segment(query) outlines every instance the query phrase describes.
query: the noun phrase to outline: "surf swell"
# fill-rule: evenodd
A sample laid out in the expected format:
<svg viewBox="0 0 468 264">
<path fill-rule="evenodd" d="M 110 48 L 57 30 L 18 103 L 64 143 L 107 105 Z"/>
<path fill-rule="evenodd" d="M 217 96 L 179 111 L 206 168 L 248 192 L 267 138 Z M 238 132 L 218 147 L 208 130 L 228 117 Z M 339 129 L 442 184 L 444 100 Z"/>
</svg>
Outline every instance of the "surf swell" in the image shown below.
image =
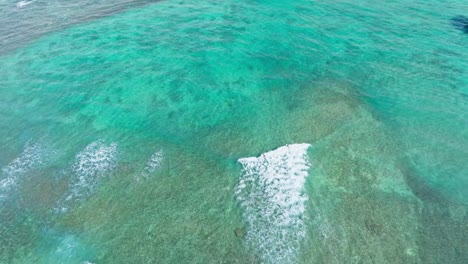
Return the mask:
<svg viewBox="0 0 468 264">
<path fill-rule="evenodd" d="M 265 263 L 294 263 L 299 253 L 300 243 L 306 234 L 305 227 L 305 215 L 307 195 L 304 191 L 304 186 L 310 165 L 306 150 L 311 146 L 307 144 L 294 144 L 284 146 L 269 152 L 264 153 L 258 157 L 252 157 L 239 159 L 239 163 L 243 166 L 242 175 L 236 188 L 235 194 L 243 211 L 243 216 L 249 228 L 245 237 L 247 245 L 253 248 Z"/>
<path fill-rule="evenodd" d="M 91 143 L 75 157 L 75 161 L 72 167 L 72 176 L 70 182 L 70 194 L 65 198 L 65 202 L 73 200 L 74 201 L 78 201 L 87 197 L 93 193 L 98 185 L 101 179 L 114 170 L 117 165 L 117 144 L 113 143 L 109 145 L 105 145 L 103 141 L 96 141 Z M 66 210 L 66 207 L 65 207 L 60 210 Z"/>
<path fill-rule="evenodd" d="M 162 165 L 161 164 L 163 158 L 163 154 L 162 150 L 160 150 L 156 152 L 151 156 L 149 161 L 147 162 L 143 171 L 142 174 L 143 177 L 147 177 Z"/>
<path fill-rule="evenodd" d="M 5 192 L 9 190 L 15 186 L 20 179 L 21 175 L 22 175 L 42 165 L 47 161 L 46 148 L 42 144 L 38 143 L 33 143 L 29 141 L 25 145 L 23 152 L 15 159 L 2 169 L 3 174 L 3 178 L 0 182 L 0 191 Z"/>
<path fill-rule="evenodd" d="M 24 1 L 20 1 L 15 5 L 19 8 L 22 8 L 28 5 L 33 3 L 34 1 L 35 3 L 35 0 L 31 1 L 26 1 L 22 0 Z"/>
</svg>

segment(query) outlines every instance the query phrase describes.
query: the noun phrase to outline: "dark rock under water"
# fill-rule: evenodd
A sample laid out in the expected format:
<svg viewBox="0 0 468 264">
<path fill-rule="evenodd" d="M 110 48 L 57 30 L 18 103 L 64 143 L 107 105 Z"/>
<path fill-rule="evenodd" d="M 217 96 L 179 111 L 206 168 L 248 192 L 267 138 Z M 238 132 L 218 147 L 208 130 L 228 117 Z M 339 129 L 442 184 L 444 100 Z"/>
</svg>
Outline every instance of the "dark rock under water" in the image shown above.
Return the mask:
<svg viewBox="0 0 468 264">
<path fill-rule="evenodd" d="M 243 238 L 245 235 L 245 230 L 242 228 L 237 228 L 234 230 L 234 234 L 238 237 Z"/>
<path fill-rule="evenodd" d="M 455 28 L 464 32 L 464 33 L 468 33 L 468 17 L 461 15 L 457 15 L 459 16 L 456 16 L 451 19 L 451 23 Z"/>
</svg>

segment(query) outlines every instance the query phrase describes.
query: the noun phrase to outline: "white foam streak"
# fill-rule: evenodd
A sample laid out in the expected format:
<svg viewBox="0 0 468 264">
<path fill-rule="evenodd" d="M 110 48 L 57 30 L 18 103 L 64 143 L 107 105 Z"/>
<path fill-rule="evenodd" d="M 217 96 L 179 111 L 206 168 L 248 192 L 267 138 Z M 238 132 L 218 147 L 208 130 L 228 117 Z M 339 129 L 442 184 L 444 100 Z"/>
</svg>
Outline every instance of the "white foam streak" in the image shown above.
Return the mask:
<svg viewBox="0 0 468 264">
<path fill-rule="evenodd" d="M 22 8 L 30 4 L 31 4 L 37 0 L 30 1 L 26 1 L 22 0 L 23 1 L 19 1 L 16 5 L 18 8 Z"/>
<path fill-rule="evenodd" d="M 284 146 L 256 157 L 238 159 L 243 168 L 242 175 L 236 188 L 235 194 L 243 210 L 243 215 L 248 225 L 248 230 L 245 238 L 248 245 L 254 248 L 265 263 L 293 263 L 299 254 L 300 243 L 305 236 L 306 202 L 308 198 L 304 190 L 304 186 L 310 165 L 306 150 L 311 146 L 307 144 L 293 144 Z"/>
</svg>

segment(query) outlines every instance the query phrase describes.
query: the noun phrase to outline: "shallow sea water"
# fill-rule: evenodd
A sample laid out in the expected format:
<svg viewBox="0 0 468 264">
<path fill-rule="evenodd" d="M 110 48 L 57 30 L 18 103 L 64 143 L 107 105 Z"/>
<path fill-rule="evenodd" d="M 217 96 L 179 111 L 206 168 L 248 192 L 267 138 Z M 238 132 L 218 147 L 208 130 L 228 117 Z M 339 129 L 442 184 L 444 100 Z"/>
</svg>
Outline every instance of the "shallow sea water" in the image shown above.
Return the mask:
<svg viewBox="0 0 468 264">
<path fill-rule="evenodd" d="M 299 1 L 123 1 L 80 1 L 72 3 L 10 0 L 0 2 L 0 167 L 0 263 L 468 263 L 468 115 L 468 35 L 452 26 L 449 19 L 468 12 L 467 1 Z"/>
</svg>

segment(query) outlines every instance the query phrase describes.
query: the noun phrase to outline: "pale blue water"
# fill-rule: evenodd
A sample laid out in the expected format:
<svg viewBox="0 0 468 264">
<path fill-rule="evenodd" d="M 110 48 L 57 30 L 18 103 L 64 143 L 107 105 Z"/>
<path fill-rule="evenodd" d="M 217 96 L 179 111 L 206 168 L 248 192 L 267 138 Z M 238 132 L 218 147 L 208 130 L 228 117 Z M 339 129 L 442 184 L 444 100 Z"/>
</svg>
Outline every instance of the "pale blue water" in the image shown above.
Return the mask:
<svg viewBox="0 0 468 264">
<path fill-rule="evenodd" d="M 467 1 L 283 1 L 86 1 L 70 2 L 41 0 L 18 2 L 0 1 L 0 107 L 0 263 L 468 263 L 468 205 L 468 35 L 452 19 L 468 15 Z"/>
</svg>

